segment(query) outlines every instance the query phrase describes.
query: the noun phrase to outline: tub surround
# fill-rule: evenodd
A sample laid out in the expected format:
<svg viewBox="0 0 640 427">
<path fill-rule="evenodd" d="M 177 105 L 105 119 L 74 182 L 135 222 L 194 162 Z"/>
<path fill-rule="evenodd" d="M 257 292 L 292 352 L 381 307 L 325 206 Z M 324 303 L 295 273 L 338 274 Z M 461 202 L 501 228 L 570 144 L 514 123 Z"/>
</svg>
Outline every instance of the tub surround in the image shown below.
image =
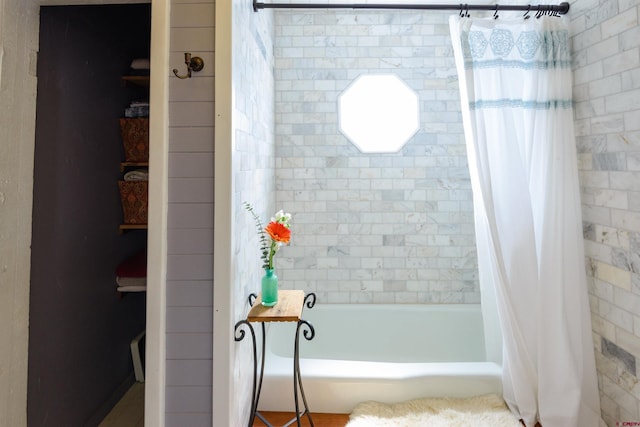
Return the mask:
<svg viewBox="0 0 640 427">
<path fill-rule="evenodd" d="M 459 305 L 318 304 L 313 309 L 304 312 L 303 318 L 313 324 L 316 333 L 312 341 L 303 341 L 300 345 L 300 367 L 307 399 L 312 412 L 349 413 L 360 401 L 375 400 L 389 403 L 424 397 L 467 397 L 491 393 L 501 394 L 501 367 L 496 363 L 488 362 L 485 353 L 480 306 L 471 304 Z M 293 347 L 294 325 L 271 324 L 268 333 L 263 391 L 258 409 L 268 411 L 292 411 L 293 405 L 280 390 L 291 388 L 291 368 L 293 364 Z"/>
</svg>

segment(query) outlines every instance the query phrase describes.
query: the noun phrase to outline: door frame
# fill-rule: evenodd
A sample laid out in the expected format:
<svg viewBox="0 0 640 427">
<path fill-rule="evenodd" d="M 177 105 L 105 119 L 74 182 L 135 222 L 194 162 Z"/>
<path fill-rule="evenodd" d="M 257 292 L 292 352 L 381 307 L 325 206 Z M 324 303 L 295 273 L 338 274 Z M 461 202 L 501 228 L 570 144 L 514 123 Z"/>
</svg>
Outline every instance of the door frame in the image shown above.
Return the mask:
<svg viewBox="0 0 640 427">
<path fill-rule="evenodd" d="M 151 3 L 151 38 L 150 61 L 151 65 L 150 86 L 150 146 L 149 168 L 150 172 L 149 190 L 147 254 L 147 281 L 153 285 L 147 288 L 146 314 L 145 389 L 145 424 L 162 427 L 165 423 L 166 305 L 167 223 L 168 197 L 169 84 L 169 47 L 171 1 L 165 0 L 40 0 L 37 6 L 125 4 Z M 33 35 L 39 39 L 40 24 L 35 27 L 37 34 Z"/>
</svg>

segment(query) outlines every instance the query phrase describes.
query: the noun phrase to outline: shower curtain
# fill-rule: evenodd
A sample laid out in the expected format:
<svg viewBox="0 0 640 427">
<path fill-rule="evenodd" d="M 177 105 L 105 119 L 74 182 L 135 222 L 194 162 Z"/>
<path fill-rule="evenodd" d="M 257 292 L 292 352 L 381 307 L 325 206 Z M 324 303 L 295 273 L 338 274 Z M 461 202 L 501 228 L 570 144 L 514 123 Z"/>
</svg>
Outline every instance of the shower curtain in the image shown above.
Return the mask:
<svg viewBox="0 0 640 427">
<path fill-rule="evenodd" d="M 503 345 L 503 395 L 512 412 L 529 427 L 538 422 L 544 427 L 597 427 L 601 421 L 583 251 L 580 196 L 573 129 L 572 91 L 569 30 L 563 18 L 551 17 L 524 19 L 471 19 L 451 16 L 450 25 L 461 95 L 463 120 L 473 192 L 480 281 L 483 300 L 495 298 Z"/>
</svg>

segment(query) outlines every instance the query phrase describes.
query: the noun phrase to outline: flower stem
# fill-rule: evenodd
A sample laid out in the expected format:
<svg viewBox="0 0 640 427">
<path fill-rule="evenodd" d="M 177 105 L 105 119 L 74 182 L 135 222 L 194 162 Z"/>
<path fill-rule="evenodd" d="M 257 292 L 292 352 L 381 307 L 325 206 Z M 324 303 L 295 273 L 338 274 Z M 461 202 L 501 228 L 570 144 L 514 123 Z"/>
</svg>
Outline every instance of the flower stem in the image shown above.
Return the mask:
<svg viewBox="0 0 640 427">
<path fill-rule="evenodd" d="M 275 254 L 277 251 L 277 247 L 278 243 L 276 241 L 272 241 L 269 253 L 268 266 L 269 269 L 273 269 L 273 258 Z"/>
</svg>

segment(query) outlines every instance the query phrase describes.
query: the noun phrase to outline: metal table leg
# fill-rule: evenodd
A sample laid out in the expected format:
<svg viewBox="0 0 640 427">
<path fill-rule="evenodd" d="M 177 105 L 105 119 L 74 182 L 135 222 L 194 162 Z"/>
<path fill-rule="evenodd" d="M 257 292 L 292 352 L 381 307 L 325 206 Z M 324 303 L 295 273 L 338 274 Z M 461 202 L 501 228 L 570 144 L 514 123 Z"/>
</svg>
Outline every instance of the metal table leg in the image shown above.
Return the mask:
<svg viewBox="0 0 640 427">
<path fill-rule="evenodd" d="M 315 331 L 312 325 L 308 322 L 300 318 L 297 325 L 294 352 L 294 398 L 296 414 L 296 419 L 298 427 L 301 427 L 301 417 L 307 416 L 311 427 L 314 427 L 313 421 L 308 406 L 302 382 L 299 360 L 299 337 L 301 328 L 305 325 L 308 329 L 303 330 L 303 334 L 306 340 L 311 340 L 315 335 Z M 304 411 L 300 413 L 298 394 L 298 386 L 304 407 Z"/>
<path fill-rule="evenodd" d="M 261 347 L 262 350 L 260 368 L 258 372 L 257 355 L 257 345 L 255 332 L 251 323 L 246 320 L 241 320 L 235 324 L 234 333 L 234 338 L 236 342 L 242 341 L 246 334 L 245 330 L 241 327 L 245 326 L 249 330 L 252 339 L 253 361 L 253 377 L 251 411 L 249 420 L 248 427 L 252 427 L 257 416 L 267 427 L 273 427 L 257 410 L 259 402 L 264 372 L 266 339 L 265 328 L 264 322 L 261 323 L 262 344 Z M 312 340 L 315 335 L 315 331 L 312 325 L 303 319 L 299 319 L 297 323 L 294 347 L 294 363 L 293 367 L 294 393 L 294 399 L 296 416 L 282 427 L 286 427 L 296 422 L 297 426 L 301 427 L 301 418 L 306 415 L 311 426 L 314 427 L 313 421 L 308 406 L 302 383 L 299 360 L 299 351 L 300 331 L 304 326 L 303 335 L 306 340 Z M 311 293 L 305 296 L 304 303 L 308 308 L 312 308 L 315 304 L 316 298 L 315 293 Z M 251 306 L 257 297 L 254 293 L 249 296 L 249 302 Z M 299 397 L 300 393 L 304 407 L 304 411 L 300 412 Z"/>
</svg>

